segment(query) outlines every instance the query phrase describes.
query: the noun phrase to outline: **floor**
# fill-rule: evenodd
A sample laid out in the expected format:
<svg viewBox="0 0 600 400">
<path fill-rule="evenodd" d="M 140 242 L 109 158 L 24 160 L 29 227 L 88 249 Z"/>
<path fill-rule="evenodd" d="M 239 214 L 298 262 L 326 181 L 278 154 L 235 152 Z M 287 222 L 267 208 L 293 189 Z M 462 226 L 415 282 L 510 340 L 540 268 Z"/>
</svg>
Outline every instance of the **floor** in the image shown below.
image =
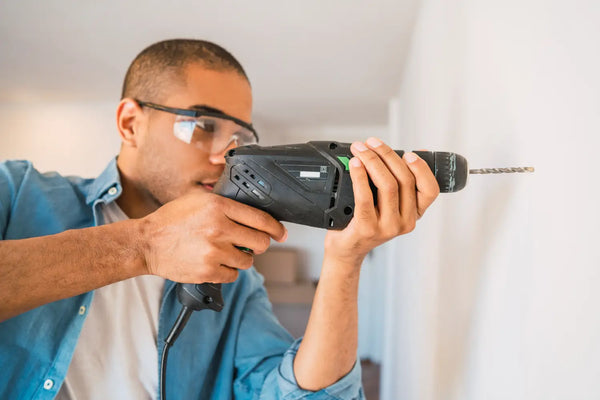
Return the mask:
<svg viewBox="0 0 600 400">
<path fill-rule="evenodd" d="M 379 400 L 379 393 L 380 371 L 380 365 L 372 362 L 369 360 L 361 360 L 363 386 L 367 400 Z"/>
</svg>

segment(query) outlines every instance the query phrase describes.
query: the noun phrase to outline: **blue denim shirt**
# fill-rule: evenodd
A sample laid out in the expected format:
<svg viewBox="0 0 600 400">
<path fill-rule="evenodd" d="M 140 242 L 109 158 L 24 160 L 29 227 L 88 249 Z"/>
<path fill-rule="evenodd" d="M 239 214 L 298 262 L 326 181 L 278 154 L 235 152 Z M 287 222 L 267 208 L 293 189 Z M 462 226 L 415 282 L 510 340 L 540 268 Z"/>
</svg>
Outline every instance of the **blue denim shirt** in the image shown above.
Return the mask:
<svg viewBox="0 0 600 400">
<path fill-rule="evenodd" d="M 169 353 L 166 381 L 169 399 L 362 399 L 360 362 L 343 378 L 329 387 L 317 392 L 304 391 L 297 386 L 293 371 L 293 360 L 301 339 L 294 341 L 274 316 L 263 285 L 263 278 L 253 269 L 241 272 L 235 283 L 223 285 L 225 308 L 219 313 L 208 311 L 195 312 Z M 97 179 L 84 179 L 77 177 L 63 177 L 56 173 L 39 173 L 28 161 L 11 161 L 0 163 L 0 240 L 7 240 L 50 235 L 66 230 L 96 226 L 103 223 L 99 204 L 113 202 L 122 192 L 115 158 Z M 86 315 L 93 297 L 93 291 L 44 305 L 0 323 L 0 399 L 53 399 L 58 392 L 66 375 Z M 175 282 L 166 281 L 159 316 L 158 345 L 159 361 L 165 338 L 180 309 L 174 290 Z"/>
</svg>

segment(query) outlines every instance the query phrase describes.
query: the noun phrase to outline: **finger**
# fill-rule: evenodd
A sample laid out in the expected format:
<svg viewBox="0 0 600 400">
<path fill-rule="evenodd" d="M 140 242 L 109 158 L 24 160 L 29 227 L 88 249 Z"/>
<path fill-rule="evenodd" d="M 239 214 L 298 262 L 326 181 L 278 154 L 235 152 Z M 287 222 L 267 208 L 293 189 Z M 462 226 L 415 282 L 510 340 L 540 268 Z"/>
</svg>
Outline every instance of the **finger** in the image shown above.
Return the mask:
<svg viewBox="0 0 600 400">
<path fill-rule="evenodd" d="M 394 150 L 377 138 L 368 138 L 367 143 L 379 156 L 393 175 L 398 183 L 399 187 L 399 193 L 400 201 L 399 208 L 401 216 L 406 217 L 412 217 L 417 218 L 417 196 L 415 188 L 415 178 L 406 163 Z"/>
<path fill-rule="evenodd" d="M 245 270 L 250 268 L 253 264 L 254 260 L 253 255 L 248 252 L 243 251 L 237 248 L 233 245 L 231 245 L 222 250 L 218 256 L 218 262 L 223 265 L 236 269 L 240 269 Z"/>
<path fill-rule="evenodd" d="M 253 254 L 262 254 L 267 250 L 270 245 L 270 236 L 263 232 L 252 229 L 242 225 L 236 224 L 239 229 L 235 229 L 231 231 L 231 241 L 239 250 L 244 251 L 249 250 Z"/>
<path fill-rule="evenodd" d="M 377 220 L 374 204 L 373 194 L 369 185 L 367 172 L 359 158 L 354 157 L 349 161 L 350 169 L 350 173 L 354 195 L 355 208 L 354 211 L 354 217 L 362 220 L 375 221 Z"/>
<path fill-rule="evenodd" d="M 383 221 L 388 221 L 397 219 L 399 206 L 398 183 L 392 174 L 384 163 L 376 153 L 370 150 L 361 142 L 355 142 L 351 147 L 351 152 L 361 160 L 369 176 L 377 188 L 377 207 L 380 215 Z"/>
<path fill-rule="evenodd" d="M 209 283 L 227 283 L 235 281 L 239 275 L 239 270 L 222 264 L 218 267 L 216 273 L 215 271 L 214 278 Z"/>
<path fill-rule="evenodd" d="M 275 240 L 281 242 L 285 241 L 287 237 L 287 230 L 282 224 L 267 213 L 263 211 L 236 201 L 224 197 L 224 209 L 225 215 L 232 220 L 240 224 L 266 233 Z"/>
<path fill-rule="evenodd" d="M 440 193 L 439 185 L 433 173 L 427 163 L 417 155 L 411 152 L 403 154 L 408 167 L 414 176 L 417 190 L 417 211 L 420 218 L 429 206 L 430 206 Z"/>
</svg>

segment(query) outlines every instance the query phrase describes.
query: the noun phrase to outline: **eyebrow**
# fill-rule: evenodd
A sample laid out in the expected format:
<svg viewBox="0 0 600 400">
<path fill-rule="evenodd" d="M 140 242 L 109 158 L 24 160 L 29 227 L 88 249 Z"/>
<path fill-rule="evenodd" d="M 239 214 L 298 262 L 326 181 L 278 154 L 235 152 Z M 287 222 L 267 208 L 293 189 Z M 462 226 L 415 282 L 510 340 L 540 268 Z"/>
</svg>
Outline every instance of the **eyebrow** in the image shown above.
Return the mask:
<svg viewBox="0 0 600 400">
<path fill-rule="evenodd" d="M 189 109 L 197 111 L 211 112 L 212 113 L 220 114 L 227 117 L 236 118 L 219 109 L 203 104 L 199 104 L 197 105 L 193 105 L 189 107 Z M 241 121 L 251 126 L 252 126 L 252 123 L 249 123 L 242 120 L 239 121 Z"/>
<path fill-rule="evenodd" d="M 222 110 L 202 104 L 198 105 L 193 105 L 188 108 L 190 109 L 200 111 L 204 111 L 209 112 L 226 115 L 228 115 L 222 111 Z"/>
</svg>

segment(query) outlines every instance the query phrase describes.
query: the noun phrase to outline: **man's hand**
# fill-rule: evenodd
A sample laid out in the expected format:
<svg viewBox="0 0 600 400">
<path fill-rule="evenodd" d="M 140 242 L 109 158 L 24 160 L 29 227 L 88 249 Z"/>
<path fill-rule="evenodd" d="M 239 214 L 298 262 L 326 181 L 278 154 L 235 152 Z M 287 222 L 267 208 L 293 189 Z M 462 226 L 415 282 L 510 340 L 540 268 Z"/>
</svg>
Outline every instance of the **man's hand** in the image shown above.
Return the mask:
<svg viewBox="0 0 600 400">
<path fill-rule="evenodd" d="M 354 216 L 349 225 L 342 231 L 328 231 L 325 241 L 325 254 L 319 282 L 306 332 L 294 361 L 294 373 L 300 387 L 316 391 L 328 386 L 337 381 L 349 372 L 355 363 L 358 340 L 358 315 L 357 304 L 360 267 L 365 256 L 372 249 L 390 239 L 413 230 L 416 222 L 439 194 L 437 181 L 425 161 L 410 153 L 401 158 L 389 147 L 377 139 L 369 138 L 366 144 L 355 142 L 350 149 L 354 156 L 350 162 L 350 171 L 353 187 L 355 203 Z M 377 188 L 377 205 L 375 205 L 368 176 Z"/>
<path fill-rule="evenodd" d="M 160 276 L 180 283 L 199 283 L 206 282 L 221 283 L 232 282 L 237 278 L 239 269 L 249 269 L 253 263 L 253 256 L 235 247 L 236 246 L 252 249 L 255 255 L 266 251 L 270 244 L 270 237 L 281 242 L 287 238 L 287 231 L 283 225 L 265 212 L 212 193 L 192 193 L 167 204 L 143 219 L 145 243 L 144 255 L 148 273 Z"/>
<path fill-rule="evenodd" d="M 355 203 L 354 217 L 348 226 L 342 231 L 328 231 L 324 248 L 329 255 L 354 265 L 359 265 L 368 252 L 377 246 L 395 237 L 412 231 L 415 227 L 416 222 L 439 194 L 439 187 L 433 174 L 426 162 L 413 153 L 405 153 L 404 158 L 400 158 L 394 150 L 376 138 L 369 138 L 366 143 L 356 142 L 350 147 L 354 157 L 350 162 L 350 171 L 353 187 Z M 375 205 L 371 189 L 368 182 L 369 176 L 377 188 L 377 205 Z"/>
</svg>

